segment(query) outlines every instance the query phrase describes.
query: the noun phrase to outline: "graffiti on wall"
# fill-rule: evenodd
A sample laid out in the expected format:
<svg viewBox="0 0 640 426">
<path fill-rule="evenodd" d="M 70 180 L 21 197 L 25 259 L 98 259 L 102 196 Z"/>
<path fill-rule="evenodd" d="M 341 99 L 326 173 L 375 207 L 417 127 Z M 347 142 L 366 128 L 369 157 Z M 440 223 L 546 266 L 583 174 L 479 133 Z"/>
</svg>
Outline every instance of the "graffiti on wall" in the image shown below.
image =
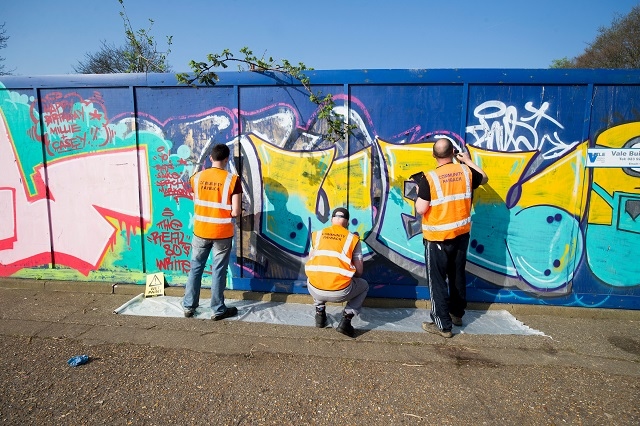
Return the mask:
<svg viewBox="0 0 640 426">
<path fill-rule="evenodd" d="M 639 268 L 633 258 L 638 246 L 640 231 L 640 170 L 632 168 L 594 169 L 591 187 L 591 202 L 589 208 L 589 221 L 586 233 L 586 253 L 589 267 L 593 274 L 610 286 L 625 288 L 640 286 Z M 640 122 L 632 122 L 610 128 L 602 132 L 595 140 L 596 147 L 611 148 L 640 148 Z"/>
<path fill-rule="evenodd" d="M 473 223 L 467 268 L 472 298 L 515 302 L 605 306 L 617 287 L 637 296 L 640 275 L 635 262 L 622 262 L 640 242 L 640 171 L 608 168 L 591 172 L 584 166 L 589 141 L 567 136 L 566 126 L 550 101 L 511 102 L 493 98 L 481 99 L 469 112 L 464 135 L 454 129 L 415 124 L 410 129 L 383 133 L 384 126 L 373 121 L 364 102 L 354 97 L 335 96 L 353 106 L 336 108 L 358 127 L 349 141 L 331 144 L 322 138 L 321 123 L 302 119 L 296 105 L 279 101 L 248 112 L 219 104 L 193 115 L 176 112 L 163 120 L 143 111 L 119 111 L 109 116 L 107 98 L 100 92 L 48 91 L 39 102 L 23 93 L 0 89 L 0 276 L 28 276 L 45 271 L 61 277 L 86 280 L 111 278 L 138 283 L 145 272 L 165 271 L 174 283 L 184 282 L 188 273 L 193 204 L 187 177 L 207 163 L 208 149 L 221 138 L 232 147 L 236 158 L 230 168 L 242 176 L 244 213 L 238 227 L 231 278 L 304 281 L 304 263 L 308 255 L 311 231 L 327 226 L 332 208 L 348 205 L 351 213 L 350 230 L 362 236 L 367 277 L 375 291 L 424 287 L 424 253 L 419 218 L 414 211 L 416 188 L 410 175 L 435 167 L 431 152 L 434 141 L 445 134 L 460 149 L 466 148 L 491 179 L 473 194 Z M 592 143 L 605 147 L 640 147 L 640 122 L 630 122 L 605 128 Z M 589 277 L 588 283 L 576 282 L 576 276 Z M 398 298 L 409 293 L 398 291 Z"/>
<path fill-rule="evenodd" d="M 161 248 L 165 257 L 156 259 L 156 269 L 160 271 L 178 271 L 187 274 L 190 269 L 189 257 L 190 249 L 190 237 L 185 231 L 188 229 L 168 206 L 161 213 L 162 216 L 159 221 L 155 223 L 155 229 L 147 234 L 146 239 L 148 243 Z"/>
<path fill-rule="evenodd" d="M 37 267 L 54 263 L 76 270 L 85 276 L 105 263 L 107 252 L 114 247 L 120 232 L 128 239 L 149 222 L 150 202 L 147 162 L 138 162 L 140 156 L 144 158 L 145 149 L 124 143 L 119 144 L 104 142 L 114 135 L 106 125 L 99 108 L 92 101 L 60 96 L 60 105 L 51 99 L 42 120 L 46 129 L 53 129 L 42 142 L 35 130 L 41 123 L 40 118 L 34 110 L 34 102 L 6 91 L 0 91 L 0 165 L 2 172 L 0 180 L 4 201 L 0 220 L 3 224 L 0 260 L 2 275 L 10 275 L 24 268 Z M 45 165 L 42 155 L 43 151 L 49 154 Z M 141 203 L 147 207 L 141 215 Z M 102 149 L 96 150 L 96 142 Z"/>
</svg>

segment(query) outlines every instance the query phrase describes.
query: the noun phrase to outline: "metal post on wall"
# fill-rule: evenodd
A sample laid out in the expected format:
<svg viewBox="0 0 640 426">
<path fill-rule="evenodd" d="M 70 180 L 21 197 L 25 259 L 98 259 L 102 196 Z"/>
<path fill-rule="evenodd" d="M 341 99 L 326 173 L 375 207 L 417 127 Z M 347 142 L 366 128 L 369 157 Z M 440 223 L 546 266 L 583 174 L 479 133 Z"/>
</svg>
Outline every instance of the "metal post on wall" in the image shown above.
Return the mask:
<svg viewBox="0 0 640 426">
<path fill-rule="evenodd" d="M 36 86 L 34 86 L 33 92 L 38 105 L 38 111 L 40 111 L 38 123 L 38 133 L 40 137 L 43 163 L 43 168 L 46 204 L 47 208 L 47 215 L 49 232 L 51 263 L 50 268 L 55 270 L 55 254 L 53 236 L 53 224 L 51 206 L 51 199 L 48 181 L 47 155 L 46 154 L 46 139 L 42 105 L 40 93 L 40 89 Z"/>
<path fill-rule="evenodd" d="M 461 119 L 460 117 L 460 134 L 465 144 L 466 149 L 466 132 L 468 111 L 469 97 L 469 83 L 465 82 L 463 85 L 462 92 Z"/>
<path fill-rule="evenodd" d="M 135 137 L 136 155 L 138 163 L 137 171 L 138 183 L 138 190 L 140 221 L 141 251 L 142 273 L 145 274 L 147 273 L 145 242 L 144 233 L 145 235 L 144 223 L 143 216 L 144 218 L 142 192 L 142 183 L 140 153 L 139 135 L 137 98 L 136 97 L 135 86 L 131 85 L 129 86 L 129 92 L 132 102 L 134 119 L 133 124 L 135 127 L 134 131 Z"/>
</svg>

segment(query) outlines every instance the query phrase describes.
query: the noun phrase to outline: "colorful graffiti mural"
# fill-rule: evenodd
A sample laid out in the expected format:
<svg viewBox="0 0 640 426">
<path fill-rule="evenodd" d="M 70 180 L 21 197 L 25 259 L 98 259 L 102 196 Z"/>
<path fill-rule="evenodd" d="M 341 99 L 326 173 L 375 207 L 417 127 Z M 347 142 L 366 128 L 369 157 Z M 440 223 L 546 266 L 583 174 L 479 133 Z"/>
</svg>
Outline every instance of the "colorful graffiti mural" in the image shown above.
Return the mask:
<svg viewBox="0 0 640 426">
<path fill-rule="evenodd" d="M 244 214 L 238 221 L 229 285 L 239 290 L 306 292 L 304 269 L 311 232 L 326 225 L 333 207 L 348 206 L 351 212 L 350 229 L 362 236 L 366 278 L 371 284 L 370 297 L 428 298 L 420 222 L 414 208 L 416 189 L 410 175 L 434 167 L 431 151 L 435 139 L 448 136 L 461 150 L 465 148 L 490 176 L 490 183 L 474 192 L 473 223 L 467 269 L 470 301 L 591 306 L 640 309 L 640 267 L 634 259 L 634 248 L 640 244 L 640 170 L 633 168 L 587 168 L 587 148 L 640 148 L 640 84 L 585 84 L 510 84 L 424 82 L 410 73 L 407 84 L 354 84 L 343 94 L 344 85 L 328 80 L 318 88 L 335 96 L 336 110 L 357 127 L 349 139 L 333 144 L 323 138 L 323 124 L 313 103 L 294 86 L 242 84 L 197 89 L 148 85 L 111 85 L 107 77 L 96 77 L 95 87 L 36 88 L 26 85 L 18 78 L 8 76 L 0 87 L 0 276 L 144 284 L 145 273 L 164 272 L 170 285 L 183 285 L 188 274 L 193 205 L 187 179 L 197 169 L 208 166 L 207 154 L 213 143 L 228 143 L 235 156 L 230 168 L 242 176 Z"/>
</svg>

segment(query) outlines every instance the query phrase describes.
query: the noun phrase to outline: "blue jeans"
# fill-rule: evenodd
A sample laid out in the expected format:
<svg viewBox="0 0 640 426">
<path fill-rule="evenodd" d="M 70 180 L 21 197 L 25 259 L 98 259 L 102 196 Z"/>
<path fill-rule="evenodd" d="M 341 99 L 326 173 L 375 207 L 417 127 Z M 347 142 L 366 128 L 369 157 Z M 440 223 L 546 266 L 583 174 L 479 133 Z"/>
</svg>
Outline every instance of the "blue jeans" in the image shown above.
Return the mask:
<svg viewBox="0 0 640 426">
<path fill-rule="evenodd" d="M 210 305 L 213 315 L 219 315 L 224 313 L 227 309 L 224 303 L 224 292 L 226 285 L 227 272 L 232 244 L 232 238 L 220 239 L 205 239 L 193 235 L 191 246 L 191 251 L 190 270 L 183 300 L 183 309 L 194 310 L 199 306 L 199 302 L 201 283 L 203 272 L 211 251 L 213 249 L 212 279 L 211 292 L 211 301 Z"/>
</svg>

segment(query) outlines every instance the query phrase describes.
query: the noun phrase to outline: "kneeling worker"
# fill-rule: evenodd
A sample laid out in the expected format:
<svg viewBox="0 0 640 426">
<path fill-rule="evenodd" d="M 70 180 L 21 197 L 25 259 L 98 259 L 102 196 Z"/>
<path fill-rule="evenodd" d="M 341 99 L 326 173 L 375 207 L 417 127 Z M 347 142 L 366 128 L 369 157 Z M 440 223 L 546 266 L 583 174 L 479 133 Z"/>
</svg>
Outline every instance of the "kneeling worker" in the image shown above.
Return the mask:
<svg viewBox="0 0 640 426">
<path fill-rule="evenodd" d="M 346 208 L 338 207 L 333 212 L 330 227 L 312 233 L 311 248 L 309 259 L 305 266 L 305 271 L 308 278 L 308 291 L 313 298 L 316 311 L 315 319 L 316 327 L 322 328 L 326 326 L 326 302 L 342 302 L 347 301 L 342 318 L 338 326 L 337 331 L 350 337 L 355 337 L 355 331 L 350 321 L 360 310 L 366 297 L 369 286 L 366 280 L 359 278 L 363 271 L 363 258 L 360 240 L 358 236 L 348 231 L 349 212 Z"/>
</svg>

